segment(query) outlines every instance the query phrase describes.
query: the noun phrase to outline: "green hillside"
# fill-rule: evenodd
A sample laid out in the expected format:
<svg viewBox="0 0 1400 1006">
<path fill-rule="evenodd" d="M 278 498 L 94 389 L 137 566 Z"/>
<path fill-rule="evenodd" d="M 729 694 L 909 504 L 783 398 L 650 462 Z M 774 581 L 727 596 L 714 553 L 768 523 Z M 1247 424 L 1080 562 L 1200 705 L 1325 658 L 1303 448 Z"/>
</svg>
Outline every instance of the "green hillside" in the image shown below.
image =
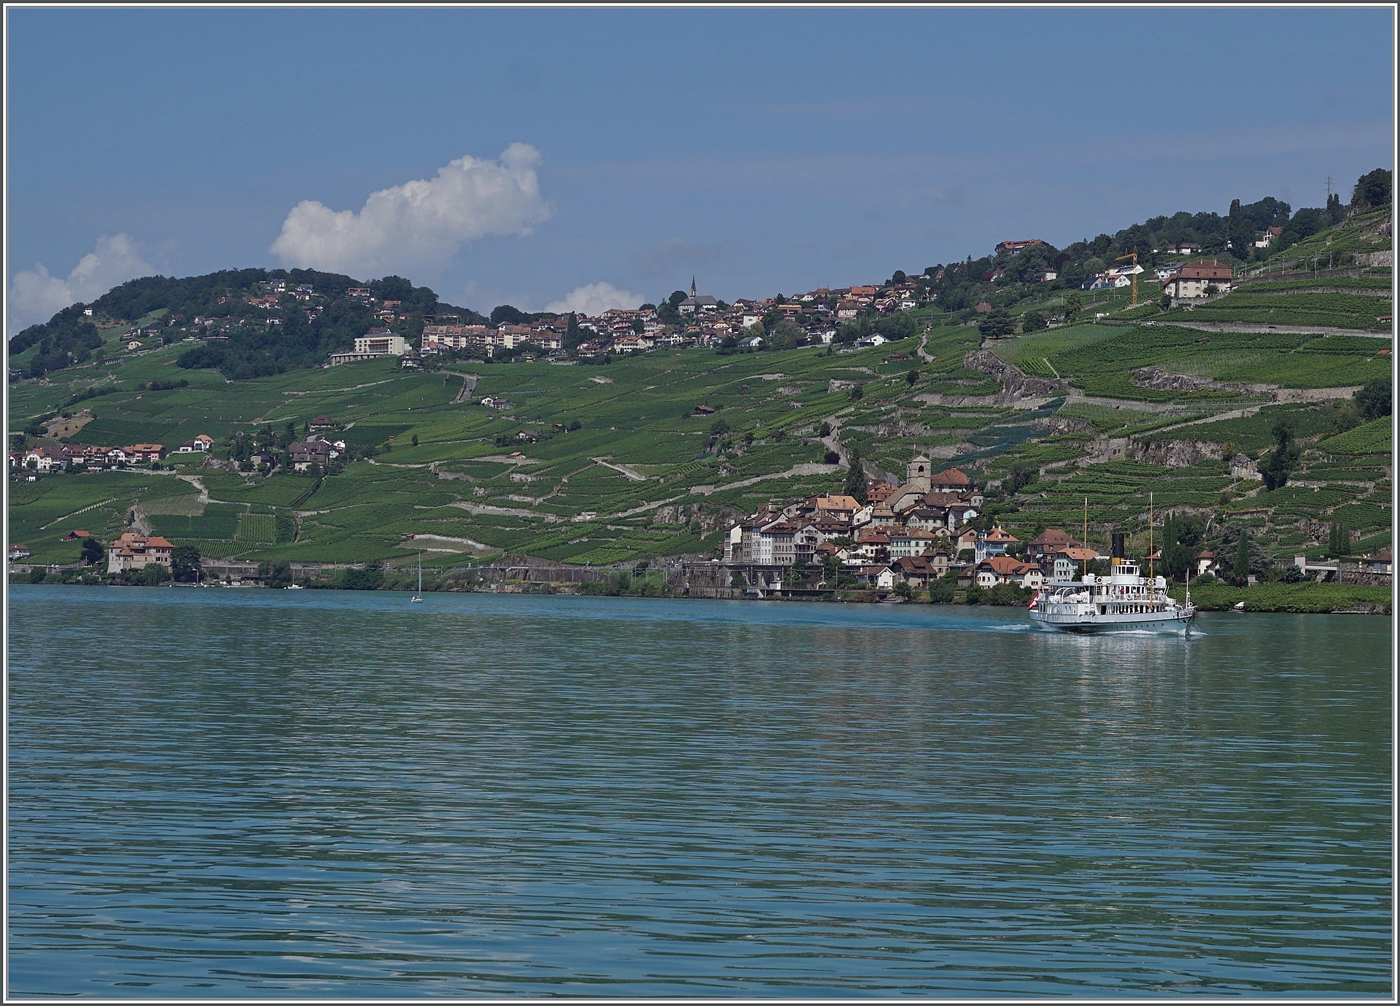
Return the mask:
<svg viewBox="0 0 1400 1006">
<path fill-rule="evenodd" d="M 1391 350 L 1387 267 L 1366 265 L 1326 278 L 1326 290 L 1289 267 L 1191 311 L 1129 306 L 1127 291 L 1090 293 L 1023 282 L 1001 292 L 1013 331 L 999 334 L 993 314 L 937 301 L 844 326 L 837 344 L 749 352 L 688 346 L 600 360 L 429 360 L 426 370 L 401 370 L 391 358 L 322 368 L 267 349 L 280 371 L 251 376 L 228 356 L 199 367 L 185 338 L 146 337 L 140 349 L 124 348 L 129 330 L 192 314 L 189 300 L 212 287 L 189 281 L 174 312 L 150 292 L 108 296 L 140 316 L 97 328 L 102 344 L 58 361 L 52 331 L 11 356 L 10 446 L 178 444 L 205 433 L 216 442 L 212 457 L 172 455 L 156 470 L 16 474 L 11 482 L 10 541 L 26 543 L 36 562 L 75 562 L 79 544 L 61 540 L 74 528 L 111 540 L 134 522 L 208 555 L 321 562 L 408 561 L 425 547 L 428 565 L 456 565 L 506 553 L 602 566 L 672 555 L 715 555 L 725 523 L 764 502 L 838 488 L 851 448 L 877 469 L 898 475 L 916 451 L 959 466 L 994 488 L 987 514 L 1023 539 L 1048 526 L 1080 526 L 1087 495 L 1092 538 L 1116 529 L 1145 534 L 1148 502 L 1250 529 L 1253 540 L 1276 557 L 1324 550 L 1329 522 L 1345 522 L 1362 549 L 1389 541 L 1391 453 L 1389 418 L 1366 421 L 1376 405 L 1351 402 L 1351 387 L 1389 384 Z M 346 451 L 324 472 L 238 470 L 253 444 L 278 452 L 320 414 L 333 418 Z M 1326 247 L 1376 249 L 1377 213 L 1363 214 L 1294 243 L 1295 257 Z M 1285 419 L 1295 457 L 1286 487 L 1270 492 L 1238 466 L 1267 459 Z M 1347 328 L 1356 335 L 1268 330 L 1220 331 L 1195 324 L 1264 319 L 1281 328 Z M 988 348 L 1017 369 L 997 376 L 969 353 Z M 1079 315 L 1039 330 L 1027 319 L 1065 315 L 1076 296 Z M 878 330 L 895 340 L 856 350 L 848 340 Z M 448 310 L 428 290 L 407 326 L 422 326 L 422 309 Z M 63 363 L 26 377 L 35 357 Z M 480 405 L 485 396 L 508 399 L 506 409 Z M 464 379 L 476 387 L 459 403 Z"/>
</svg>

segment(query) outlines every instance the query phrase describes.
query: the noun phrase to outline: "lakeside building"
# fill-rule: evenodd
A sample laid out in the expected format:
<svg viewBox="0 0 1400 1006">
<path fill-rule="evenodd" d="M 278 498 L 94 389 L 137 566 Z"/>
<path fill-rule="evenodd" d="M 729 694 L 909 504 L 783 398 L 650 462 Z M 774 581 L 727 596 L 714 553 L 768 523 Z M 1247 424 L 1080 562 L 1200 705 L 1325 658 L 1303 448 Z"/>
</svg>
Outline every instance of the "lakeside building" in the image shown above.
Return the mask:
<svg viewBox="0 0 1400 1006">
<path fill-rule="evenodd" d="M 992 588 L 1005 583 L 1034 590 L 1049 582 L 1066 582 L 1078 577 L 1085 563 L 1100 557 L 1061 529 L 1049 529 L 1024 546 L 999 525 L 982 532 L 974 525 L 985 499 L 971 477 L 957 468 L 932 473 L 929 458 L 918 454 L 906 464 L 907 481 L 897 486 L 876 479 L 867 482 L 867 504 L 861 505 L 850 495 L 831 493 L 793 499 L 784 504 L 768 503 L 726 527 L 720 571 L 725 582 L 757 592 L 835 588 L 827 579 L 835 562 L 839 575 L 849 581 L 888 590 L 901 583 L 924 589 L 931 581 L 955 572 L 959 585 Z"/>
<path fill-rule="evenodd" d="M 112 545 L 108 554 L 108 573 L 142 569 L 151 564 L 163 565 L 168 569 L 172 566 L 173 545 L 161 536 L 146 536 L 130 531 L 123 534 Z"/>
</svg>

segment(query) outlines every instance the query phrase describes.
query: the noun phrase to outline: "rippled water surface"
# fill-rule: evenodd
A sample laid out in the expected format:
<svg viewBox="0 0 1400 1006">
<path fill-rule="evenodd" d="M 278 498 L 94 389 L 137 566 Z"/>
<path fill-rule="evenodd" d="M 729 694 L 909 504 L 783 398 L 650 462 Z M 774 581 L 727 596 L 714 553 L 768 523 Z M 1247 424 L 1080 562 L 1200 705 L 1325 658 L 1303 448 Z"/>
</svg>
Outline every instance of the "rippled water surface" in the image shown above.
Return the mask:
<svg viewBox="0 0 1400 1006">
<path fill-rule="evenodd" d="M 1020 609 L 436 595 L 410 607 L 404 594 L 36 587 L 11 588 L 9 663 L 9 992 L 100 996 L 663 995 L 1389 994 L 1390 986 L 1390 621 L 1362 616 L 1202 616 L 1195 636 L 1070 637 L 1027 631 Z"/>
</svg>

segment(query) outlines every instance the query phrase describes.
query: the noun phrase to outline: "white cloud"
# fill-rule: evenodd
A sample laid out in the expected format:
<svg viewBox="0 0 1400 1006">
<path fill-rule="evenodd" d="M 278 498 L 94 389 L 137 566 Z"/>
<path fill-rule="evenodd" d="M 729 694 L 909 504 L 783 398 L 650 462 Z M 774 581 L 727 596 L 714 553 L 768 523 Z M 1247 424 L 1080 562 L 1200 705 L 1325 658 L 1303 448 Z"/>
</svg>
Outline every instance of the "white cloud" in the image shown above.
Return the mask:
<svg viewBox="0 0 1400 1006">
<path fill-rule="evenodd" d="M 619 289 L 604 281 L 579 287 L 569 292 L 563 299 L 550 303 L 543 309 L 547 312 L 561 314 L 571 312 L 592 316 L 597 316 L 610 309 L 636 309 L 645 299 L 640 295 Z"/>
<path fill-rule="evenodd" d="M 286 265 L 344 272 L 362 278 L 394 271 L 440 271 L 466 242 L 490 235 L 529 235 L 533 226 L 548 220 L 551 210 L 541 197 L 535 169 L 541 161 L 540 153 L 530 145 L 513 143 L 494 161 L 465 156 L 440 169 L 434 179 L 412 181 L 372 193 L 358 213 L 350 210 L 334 211 L 317 201 L 302 201 L 288 213 L 279 236 L 269 249 Z"/>
<path fill-rule="evenodd" d="M 142 259 L 133 240 L 126 234 L 98 237 L 94 250 L 83 257 L 65 280 L 50 274 L 44 264 L 36 263 L 34 270 L 20 270 L 13 278 L 7 300 L 7 334 L 12 335 L 29 325 L 46 321 L 56 312 L 76 302 L 90 303 L 115 286 L 131 279 L 155 274 L 157 270 Z"/>
</svg>

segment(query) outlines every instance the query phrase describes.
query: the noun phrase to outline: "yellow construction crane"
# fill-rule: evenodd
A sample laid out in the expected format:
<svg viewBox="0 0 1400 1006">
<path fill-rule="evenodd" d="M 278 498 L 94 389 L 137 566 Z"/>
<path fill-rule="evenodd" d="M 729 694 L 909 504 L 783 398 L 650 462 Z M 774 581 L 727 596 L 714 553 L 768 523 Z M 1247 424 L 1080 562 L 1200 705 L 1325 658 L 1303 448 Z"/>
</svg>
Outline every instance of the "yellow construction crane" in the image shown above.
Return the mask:
<svg viewBox="0 0 1400 1006">
<path fill-rule="evenodd" d="M 1127 259 L 1131 259 L 1134 270 L 1132 277 L 1132 298 L 1130 307 L 1135 307 L 1138 302 L 1138 252 L 1135 247 L 1132 252 L 1116 258 L 1115 261 L 1121 261 Z"/>
</svg>

